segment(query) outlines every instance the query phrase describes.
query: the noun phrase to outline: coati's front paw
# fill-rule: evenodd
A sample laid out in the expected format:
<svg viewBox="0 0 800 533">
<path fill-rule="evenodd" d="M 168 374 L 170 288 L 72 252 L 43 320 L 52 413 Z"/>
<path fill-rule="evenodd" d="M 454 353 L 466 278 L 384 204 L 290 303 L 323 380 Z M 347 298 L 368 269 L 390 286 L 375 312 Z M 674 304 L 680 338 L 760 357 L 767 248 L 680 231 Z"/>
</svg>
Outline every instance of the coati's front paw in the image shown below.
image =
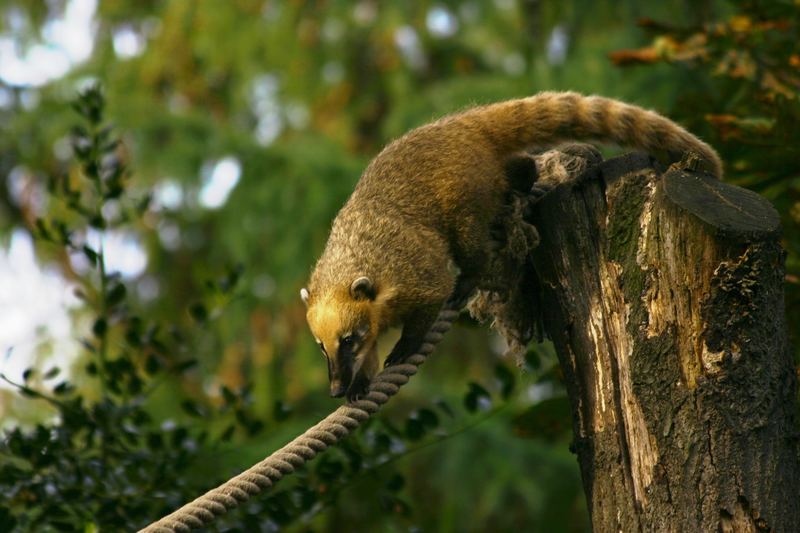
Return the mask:
<svg viewBox="0 0 800 533">
<path fill-rule="evenodd" d="M 407 356 L 402 354 L 396 353 L 390 353 L 384 362 L 384 368 L 395 365 L 401 364 L 405 362 Z"/>
<path fill-rule="evenodd" d="M 360 374 L 356 376 L 347 392 L 347 399 L 350 403 L 364 398 L 367 395 L 370 383 L 370 380 L 365 376 Z"/>
</svg>

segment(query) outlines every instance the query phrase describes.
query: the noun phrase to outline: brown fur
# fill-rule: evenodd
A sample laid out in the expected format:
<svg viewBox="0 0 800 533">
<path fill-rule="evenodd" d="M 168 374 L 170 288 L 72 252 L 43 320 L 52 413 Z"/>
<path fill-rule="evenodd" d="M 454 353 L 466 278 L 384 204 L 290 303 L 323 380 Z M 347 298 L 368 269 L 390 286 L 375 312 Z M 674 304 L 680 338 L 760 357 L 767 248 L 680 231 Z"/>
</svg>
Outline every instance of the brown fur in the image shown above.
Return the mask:
<svg viewBox="0 0 800 533">
<path fill-rule="evenodd" d="M 503 168 L 509 157 L 522 149 L 547 146 L 568 140 L 587 140 L 643 149 L 652 153 L 668 153 L 672 159 L 689 150 L 707 160 L 717 177 L 722 175 L 722 166 L 715 150 L 673 122 L 656 113 L 611 99 L 568 92 L 545 92 L 531 97 L 473 108 L 413 130 L 390 144 L 369 164 L 351 196 L 334 221 L 329 240 L 311 276 L 307 297 L 309 327 L 337 366 L 339 340 L 359 327 L 367 327 L 355 358 L 358 387 L 345 383 L 349 396 L 357 395 L 378 368 L 374 346 L 378 334 L 390 326 L 402 326 L 403 334 L 386 362 L 398 362 L 415 350 L 444 302 L 454 289 L 456 281 L 447 264 L 452 260 L 460 270 L 459 285 L 465 292 L 473 289 L 483 275 L 487 262 L 491 223 L 502 209 L 510 185 Z M 372 293 L 354 298 L 350 286 L 354 279 L 366 275 L 372 283 Z"/>
</svg>

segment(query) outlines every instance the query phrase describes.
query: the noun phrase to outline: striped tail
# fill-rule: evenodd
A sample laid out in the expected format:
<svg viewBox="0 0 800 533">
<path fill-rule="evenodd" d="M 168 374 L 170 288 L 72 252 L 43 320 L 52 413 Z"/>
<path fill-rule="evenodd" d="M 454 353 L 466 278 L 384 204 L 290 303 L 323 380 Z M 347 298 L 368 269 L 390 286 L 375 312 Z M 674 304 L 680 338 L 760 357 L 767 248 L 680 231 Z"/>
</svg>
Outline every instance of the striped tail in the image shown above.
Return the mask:
<svg viewBox="0 0 800 533">
<path fill-rule="evenodd" d="M 715 175 L 721 179 L 723 172 L 722 162 L 713 148 L 674 122 L 655 112 L 616 100 L 598 96 L 585 96 L 572 92 L 543 92 L 530 97 L 475 108 L 453 118 L 470 121 L 474 120 L 480 125 L 480 129 L 491 138 L 496 149 L 503 155 L 531 147 L 545 147 L 566 141 L 591 141 L 614 144 L 626 148 L 638 148 L 654 154 L 667 153 L 671 159 L 679 159 L 684 152 L 694 152 L 707 161 Z"/>
</svg>

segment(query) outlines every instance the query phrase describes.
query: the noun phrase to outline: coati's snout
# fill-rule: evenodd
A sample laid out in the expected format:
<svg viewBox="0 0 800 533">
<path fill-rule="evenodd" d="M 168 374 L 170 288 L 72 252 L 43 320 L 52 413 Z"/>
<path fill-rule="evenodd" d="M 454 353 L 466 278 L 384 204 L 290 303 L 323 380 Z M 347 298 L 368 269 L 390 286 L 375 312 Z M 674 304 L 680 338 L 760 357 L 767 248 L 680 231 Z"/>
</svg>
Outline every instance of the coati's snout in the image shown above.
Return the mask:
<svg viewBox="0 0 800 533">
<path fill-rule="evenodd" d="M 341 381 L 337 381 L 335 382 L 331 382 L 331 390 L 330 394 L 332 398 L 338 398 L 343 397 L 348 388 L 342 385 Z"/>
<path fill-rule="evenodd" d="M 359 277 L 345 290 L 324 295 L 312 295 L 304 288 L 300 294 L 307 307 L 307 318 L 311 331 L 327 362 L 331 396 L 337 398 L 345 395 L 352 400 L 364 394 L 371 380 L 378 368 L 376 345 L 377 335 L 377 324 L 373 317 L 374 290 L 371 281 L 365 277 Z"/>
<path fill-rule="evenodd" d="M 345 361 L 338 361 L 334 358 L 326 356 L 328 367 L 328 373 L 330 388 L 330 395 L 334 398 L 339 398 L 345 395 L 352 383 L 352 365 Z"/>
<path fill-rule="evenodd" d="M 343 348 L 341 341 L 336 357 L 327 357 L 331 397 L 338 398 L 346 395 L 349 400 L 357 399 L 365 394 L 371 380 L 377 370 L 377 356 L 375 343 L 363 345 L 360 351 L 355 353 Z"/>
</svg>

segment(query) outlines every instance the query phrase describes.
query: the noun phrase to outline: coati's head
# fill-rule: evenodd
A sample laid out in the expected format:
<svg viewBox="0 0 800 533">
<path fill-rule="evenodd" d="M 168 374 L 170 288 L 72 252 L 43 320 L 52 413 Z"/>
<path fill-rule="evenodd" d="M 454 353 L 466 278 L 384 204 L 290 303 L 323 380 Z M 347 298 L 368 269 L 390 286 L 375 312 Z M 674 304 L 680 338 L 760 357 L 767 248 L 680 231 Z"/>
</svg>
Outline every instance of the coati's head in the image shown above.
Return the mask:
<svg viewBox="0 0 800 533">
<path fill-rule="evenodd" d="M 325 293 L 317 294 L 310 293 L 306 288 L 301 290 L 301 296 L 307 307 L 307 320 L 316 341 L 327 360 L 331 397 L 340 397 L 346 394 L 351 398 L 356 394 L 361 393 L 378 369 L 378 359 L 376 345 L 379 325 L 375 286 L 369 278 L 363 276 L 354 280 L 349 287 L 345 287 Z"/>
</svg>

